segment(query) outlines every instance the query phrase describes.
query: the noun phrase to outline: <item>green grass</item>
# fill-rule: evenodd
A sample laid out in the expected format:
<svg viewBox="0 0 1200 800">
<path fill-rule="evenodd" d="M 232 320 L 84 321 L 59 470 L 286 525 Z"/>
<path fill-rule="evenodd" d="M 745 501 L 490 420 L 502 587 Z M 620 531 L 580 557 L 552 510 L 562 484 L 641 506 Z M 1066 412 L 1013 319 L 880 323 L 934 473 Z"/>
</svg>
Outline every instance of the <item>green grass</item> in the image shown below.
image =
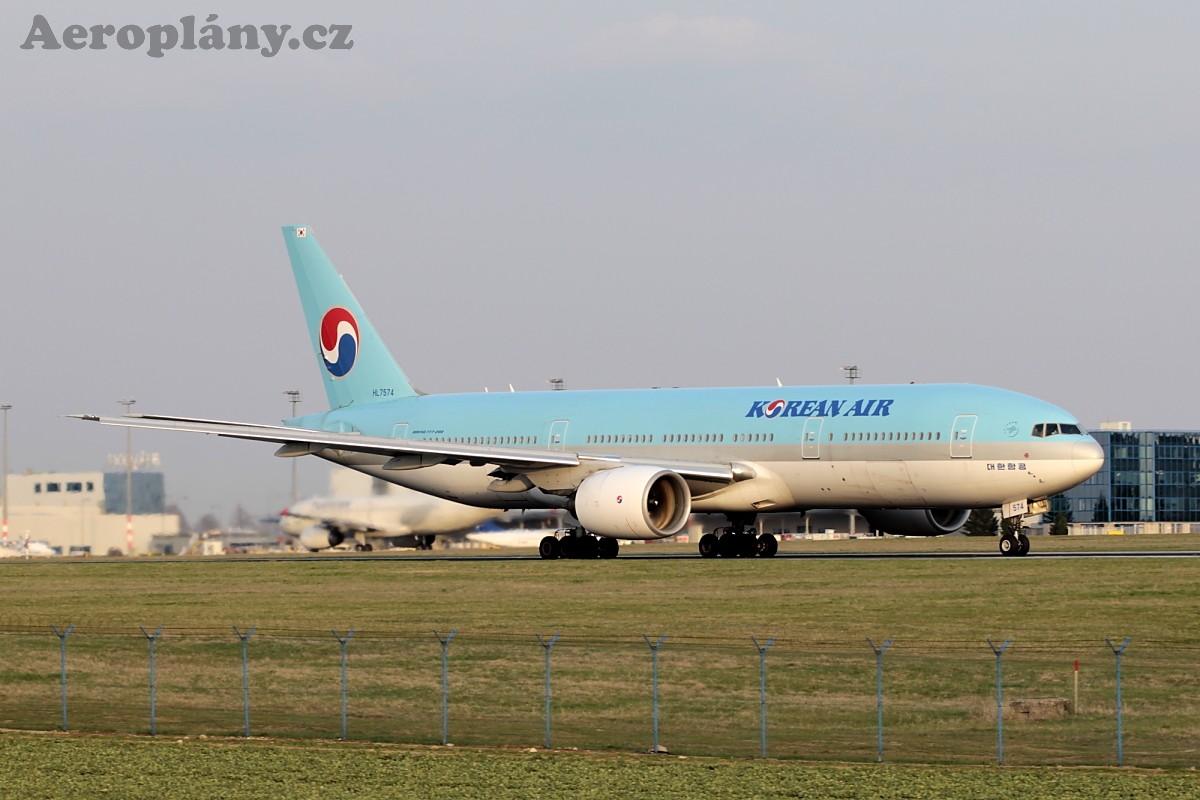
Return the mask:
<svg viewBox="0 0 1200 800">
<path fill-rule="evenodd" d="M 1023 800 L 1033 797 L 1145 800 L 1200 797 L 1200 784 L 1193 773 L 1102 769 L 943 767 L 829 764 L 638 755 L 455 748 L 416 748 L 407 746 L 317 742 L 297 743 L 211 739 L 157 739 L 79 735 L 6 733 L 0 737 L 0 782 L 6 796 L 72 798 L 107 796 L 125 798 L 320 798 L 326 800 L 375 797 L 442 798 L 621 797 L 629 800 L 706 797 L 739 798 L 932 798 L 961 797 Z"/>
<path fill-rule="evenodd" d="M 876 756 L 875 659 L 865 640 L 895 639 L 885 658 L 885 759 L 898 764 L 988 765 L 996 761 L 995 659 L 985 640 L 1014 640 L 1003 661 L 1005 698 L 1073 696 L 1072 662 L 1082 661 L 1079 706 L 1071 717 L 1039 721 L 1005 717 L 1006 765 L 1106 765 L 1115 760 L 1114 660 L 1103 639 L 1134 637 L 1123 663 L 1125 764 L 1143 767 L 1195 767 L 1200 756 L 1200 687 L 1193 676 L 1200 649 L 1200 586 L 1194 559 L 783 560 L 674 560 L 441 562 L 418 557 L 348 562 L 319 556 L 264 563 L 239 559 L 179 560 L 8 561 L 0 565 L 6 600 L 0 627 L 0 727 L 48 731 L 60 726 L 59 641 L 49 626 L 77 625 L 68 642 L 70 729 L 148 733 L 148 643 L 138 628 L 165 628 L 157 646 L 157 729 L 163 736 L 238 735 L 243 729 L 240 643 L 231 628 L 258 628 L 250 641 L 251 733 L 306 741 L 334 738 L 340 733 L 339 647 L 331 631 L 356 631 L 349 645 L 350 736 L 353 740 L 431 745 L 441 742 L 441 649 L 432 632 L 458 631 L 450 647 L 449 740 L 460 746 L 522 748 L 544 744 L 544 652 L 534 634 L 562 633 L 553 653 L 554 747 L 629 753 L 651 748 L 650 653 L 641 634 L 668 636 L 660 652 L 660 740 L 674 756 L 755 758 L 759 753 L 759 658 L 750 638 L 778 637 L 768 654 L 768 752 L 775 759 L 873 762 Z M 992 552 L 996 541 L 957 538 L 784 544 L 790 550 L 917 552 L 951 547 Z M 1035 538 L 1035 552 L 1068 547 L 1197 548 L 1197 537 Z"/>
</svg>

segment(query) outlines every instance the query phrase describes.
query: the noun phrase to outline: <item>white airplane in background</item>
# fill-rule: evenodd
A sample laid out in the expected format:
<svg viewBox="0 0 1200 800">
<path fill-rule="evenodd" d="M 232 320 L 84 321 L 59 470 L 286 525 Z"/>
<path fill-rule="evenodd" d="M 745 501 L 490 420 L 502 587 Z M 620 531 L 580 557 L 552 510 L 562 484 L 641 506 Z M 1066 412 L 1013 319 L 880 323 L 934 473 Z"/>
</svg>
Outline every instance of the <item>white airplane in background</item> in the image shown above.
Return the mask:
<svg viewBox="0 0 1200 800">
<path fill-rule="evenodd" d="M 581 523 L 570 537 L 545 536 L 539 548 L 542 557 L 613 558 L 621 540 L 667 538 L 681 532 L 692 512 L 723 514 L 730 524 L 701 537 L 697 546 L 702 557 L 774 556 L 778 540 L 752 528 L 757 515 L 825 508 L 857 509 L 874 528 L 898 535 L 943 535 L 960 529 L 972 509 L 1002 507 L 1004 518 L 1016 521 L 1048 510 L 1050 498 L 1092 477 L 1104 464 L 1103 450 L 1071 413 L 1051 403 L 1004 389 L 965 384 L 789 386 L 450 394 L 426 394 L 415 389 L 307 225 L 282 229 L 308 327 L 308 341 L 323 379 L 330 408 L 276 425 L 165 415 L 74 416 L 107 425 L 185 431 L 273 443 L 282 458 L 312 455 L 382 480 L 483 509 L 563 509 Z M 551 334 L 557 325 L 577 325 L 584 298 L 570 297 L 557 302 L 549 316 L 521 323 L 497 312 L 494 341 L 477 345 L 517 352 L 536 349 L 538 336 Z M 729 337 L 728 331 L 683 325 L 645 343 L 647 351 L 667 363 L 685 348 L 703 348 L 711 337 Z M 404 317 L 407 303 L 444 302 L 443 316 L 454 315 L 453 302 L 404 295 L 401 275 L 390 313 Z M 1029 539 L 1020 533 L 1000 537 L 1000 553 L 1016 556 L 1028 553 Z M 611 319 L 593 323 L 593 341 L 603 345 Z M 410 339 L 428 339 L 430 332 L 408 322 Z M 677 311 L 665 301 L 663 314 Z"/>
<path fill-rule="evenodd" d="M 388 494 L 351 497 L 319 497 L 298 502 L 281 512 L 280 526 L 283 531 L 297 538 L 301 546 L 312 552 L 338 546 L 347 541 L 353 541 L 355 551 L 370 551 L 383 542 L 395 546 L 428 549 L 436 535 L 469 530 L 498 515 L 499 511 L 468 506 L 410 490 L 395 490 Z"/>
<path fill-rule="evenodd" d="M 55 556 L 59 554 L 44 541 L 22 540 L 10 540 L 6 542 L 0 543 L 0 558 L 21 557 L 36 557 Z"/>
</svg>

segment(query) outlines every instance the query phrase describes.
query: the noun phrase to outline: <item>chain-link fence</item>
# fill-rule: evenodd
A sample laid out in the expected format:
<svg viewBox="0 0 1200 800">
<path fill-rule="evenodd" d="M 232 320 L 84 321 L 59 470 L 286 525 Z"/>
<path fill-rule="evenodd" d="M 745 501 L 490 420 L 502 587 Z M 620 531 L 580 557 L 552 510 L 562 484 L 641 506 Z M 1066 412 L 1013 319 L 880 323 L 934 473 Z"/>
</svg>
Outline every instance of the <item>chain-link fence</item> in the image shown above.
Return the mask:
<svg viewBox="0 0 1200 800">
<path fill-rule="evenodd" d="M 563 630 L 520 632 L 473 631 L 449 625 L 434 630 L 268 629 L 245 624 L 209 629 L 161 629 L 154 624 L 122 626 L 66 622 L 0 627 L 0 726 L 18 729 L 58 729 L 170 735 L 262 736 L 463 745 L 662 751 L 684 755 L 957 763 L 1195 766 L 1200 758 L 1200 685 L 1195 676 L 1196 649 L 1168 642 L 1109 640 L 1042 643 L 983 636 L 974 641 L 890 641 L 882 634 L 838 641 L 787 641 L 762 630 L 736 640 L 672 636 L 668 628 L 609 639 Z"/>
</svg>

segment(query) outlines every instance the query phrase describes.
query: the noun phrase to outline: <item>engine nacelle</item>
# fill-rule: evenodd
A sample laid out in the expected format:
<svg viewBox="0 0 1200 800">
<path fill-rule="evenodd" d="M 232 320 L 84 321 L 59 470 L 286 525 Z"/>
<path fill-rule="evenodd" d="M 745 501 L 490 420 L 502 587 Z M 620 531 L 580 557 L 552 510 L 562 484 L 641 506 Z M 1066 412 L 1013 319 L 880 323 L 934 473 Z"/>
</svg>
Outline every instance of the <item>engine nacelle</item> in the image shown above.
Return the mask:
<svg viewBox="0 0 1200 800">
<path fill-rule="evenodd" d="M 320 550 L 330 548 L 341 544 L 345 537 L 341 533 L 332 531 L 320 526 L 312 526 L 303 530 L 299 536 L 299 542 L 306 550 Z"/>
<path fill-rule="evenodd" d="M 952 533 L 960 529 L 966 522 L 970 514 L 969 509 L 859 509 L 862 515 L 874 529 L 894 535 L 917 536 L 938 536 Z"/>
<path fill-rule="evenodd" d="M 691 495 L 685 480 L 678 474 L 658 467 L 631 465 L 603 471 L 591 475 L 580 484 L 574 499 L 574 514 L 586 530 L 596 535 L 632 539 L 648 539 L 669 537 L 684 529 L 691 511 Z"/>
</svg>

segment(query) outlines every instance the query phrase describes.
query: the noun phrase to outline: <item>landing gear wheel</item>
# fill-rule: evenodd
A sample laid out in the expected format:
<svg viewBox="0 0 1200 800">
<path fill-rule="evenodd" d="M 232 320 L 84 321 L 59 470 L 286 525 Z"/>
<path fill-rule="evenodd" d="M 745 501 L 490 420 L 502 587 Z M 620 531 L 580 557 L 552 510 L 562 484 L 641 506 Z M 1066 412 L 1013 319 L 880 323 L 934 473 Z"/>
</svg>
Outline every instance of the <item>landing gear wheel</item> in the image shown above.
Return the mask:
<svg viewBox="0 0 1200 800">
<path fill-rule="evenodd" d="M 740 549 L 739 534 L 728 532 L 719 537 L 717 547 L 719 555 L 723 558 L 735 558 L 738 554 Z"/>
<path fill-rule="evenodd" d="M 578 557 L 578 539 L 572 534 L 568 534 L 559 540 L 560 557 L 569 559 Z"/>
<path fill-rule="evenodd" d="M 1016 555 L 1021 556 L 1027 555 L 1030 549 L 1030 542 L 1028 538 L 1025 534 L 1017 534 L 1017 551 Z"/>
<path fill-rule="evenodd" d="M 584 535 L 579 541 L 576 553 L 577 557 L 585 559 L 596 559 L 599 555 L 599 544 L 597 538 L 591 535 Z"/>
<path fill-rule="evenodd" d="M 757 538 L 752 532 L 738 534 L 738 556 L 746 558 L 751 558 L 757 555 Z"/>
<path fill-rule="evenodd" d="M 546 536 L 540 541 L 538 550 L 539 555 L 542 559 L 551 560 L 558 559 L 562 554 L 558 539 L 553 536 Z"/>
<path fill-rule="evenodd" d="M 617 539 L 608 537 L 603 537 L 598 539 L 598 554 L 601 559 L 609 559 L 616 558 L 619 552 L 619 543 Z"/>
<path fill-rule="evenodd" d="M 1019 545 L 1017 538 L 1011 535 L 1002 535 L 1000 539 L 999 546 L 1000 553 L 1004 556 L 1014 556 L 1018 555 Z"/>
<path fill-rule="evenodd" d="M 700 538 L 698 548 L 700 555 L 705 558 L 712 558 L 718 556 L 719 541 L 718 537 L 712 533 L 706 533 Z"/>
<path fill-rule="evenodd" d="M 759 536 L 756 541 L 757 556 L 767 558 L 775 556 L 778 550 L 778 542 L 774 535 L 764 533 Z"/>
<path fill-rule="evenodd" d="M 363 552 L 373 552 L 373 545 L 370 543 L 365 543 L 363 546 Z"/>
</svg>

